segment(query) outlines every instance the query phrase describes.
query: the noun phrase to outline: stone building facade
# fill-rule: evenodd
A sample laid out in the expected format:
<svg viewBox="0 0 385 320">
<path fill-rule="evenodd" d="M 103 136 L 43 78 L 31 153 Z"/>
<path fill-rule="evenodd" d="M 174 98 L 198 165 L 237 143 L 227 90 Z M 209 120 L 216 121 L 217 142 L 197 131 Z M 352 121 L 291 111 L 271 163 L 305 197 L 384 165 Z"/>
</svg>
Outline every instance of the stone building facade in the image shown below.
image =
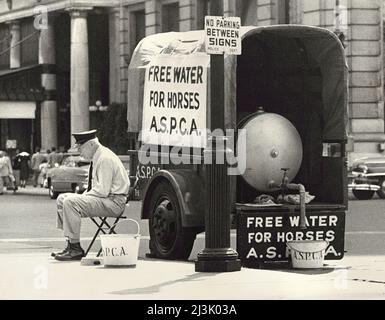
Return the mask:
<svg viewBox="0 0 385 320">
<path fill-rule="evenodd" d="M 136 45 L 144 36 L 160 32 L 175 31 L 185 31 L 203 28 L 204 17 L 209 11 L 209 0 L 57 0 L 0 0 L 0 148 L 5 148 L 5 140 L 15 138 L 17 127 L 23 127 L 24 136 L 19 138 L 29 140 L 26 146 L 41 146 L 46 149 L 55 146 L 70 146 L 70 131 L 87 130 L 90 126 L 90 117 L 89 107 L 99 100 L 104 106 L 114 102 L 127 103 L 127 67 L 132 53 Z M 381 154 L 385 151 L 384 103 L 383 0 L 224 0 L 224 15 L 240 15 L 243 25 L 304 24 L 324 27 L 344 34 L 347 58 L 350 71 L 349 83 L 348 130 L 350 138 L 350 160 L 369 155 Z M 21 83 L 22 87 L 19 91 L 11 88 Z M 39 23 L 47 28 L 39 28 Z"/>
</svg>

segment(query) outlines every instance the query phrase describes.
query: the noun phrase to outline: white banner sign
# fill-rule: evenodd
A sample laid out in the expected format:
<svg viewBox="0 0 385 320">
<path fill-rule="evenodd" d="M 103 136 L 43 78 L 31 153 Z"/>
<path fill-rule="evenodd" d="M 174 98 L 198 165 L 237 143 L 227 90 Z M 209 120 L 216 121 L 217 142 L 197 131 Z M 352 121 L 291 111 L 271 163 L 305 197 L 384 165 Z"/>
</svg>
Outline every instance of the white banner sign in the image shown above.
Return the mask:
<svg viewBox="0 0 385 320">
<path fill-rule="evenodd" d="M 142 133 L 142 141 L 146 144 L 167 145 L 202 148 L 206 147 L 206 132 L 207 126 L 206 121 L 207 99 L 207 69 L 209 62 L 209 56 L 205 55 L 197 56 L 162 56 L 161 55 L 152 59 L 146 70 L 144 87 L 143 110 Z"/>
<path fill-rule="evenodd" d="M 0 101 L 0 119 L 35 119 L 36 102 L 20 101 Z"/>
<path fill-rule="evenodd" d="M 205 16 L 205 49 L 208 54 L 220 54 L 224 53 L 237 55 L 241 55 L 241 37 L 240 32 L 241 22 L 240 17 L 231 17 L 209 16 Z"/>
</svg>

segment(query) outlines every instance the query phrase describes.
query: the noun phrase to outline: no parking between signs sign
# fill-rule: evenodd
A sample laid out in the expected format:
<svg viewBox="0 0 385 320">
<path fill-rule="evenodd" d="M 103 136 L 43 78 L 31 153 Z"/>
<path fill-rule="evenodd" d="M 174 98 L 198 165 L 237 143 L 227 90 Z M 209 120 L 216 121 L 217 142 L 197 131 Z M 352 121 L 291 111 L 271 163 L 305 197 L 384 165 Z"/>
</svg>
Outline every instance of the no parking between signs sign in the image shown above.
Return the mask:
<svg viewBox="0 0 385 320">
<path fill-rule="evenodd" d="M 241 37 L 240 32 L 241 22 L 240 17 L 231 17 L 209 16 L 205 16 L 205 45 L 206 53 L 211 54 L 222 54 L 224 53 L 237 55 L 241 55 Z"/>
</svg>

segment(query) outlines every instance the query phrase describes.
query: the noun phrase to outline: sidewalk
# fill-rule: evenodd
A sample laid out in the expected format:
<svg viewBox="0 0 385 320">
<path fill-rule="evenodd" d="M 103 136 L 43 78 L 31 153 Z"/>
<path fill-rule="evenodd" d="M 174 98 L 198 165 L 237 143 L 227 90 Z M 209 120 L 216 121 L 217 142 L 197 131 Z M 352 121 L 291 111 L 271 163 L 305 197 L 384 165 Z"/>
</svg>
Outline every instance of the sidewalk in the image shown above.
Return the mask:
<svg viewBox="0 0 385 320">
<path fill-rule="evenodd" d="M 48 193 L 49 193 L 47 188 L 39 187 L 41 186 L 34 187 L 30 185 L 28 185 L 24 188 L 20 188 L 22 187 L 18 186 L 18 190 L 15 192 L 11 191 L 13 190 L 8 190 L 5 192 L 6 194 L 23 195 L 28 195 L 41 196 L 43 195 L 48 197 Z"/>
<path fill-rule="evenodd" d="M 222 273 L 198 273 L 194 271 L 194 262 L 165 261 L 147 258 L 140 258 L 135 268 L 108 268 L 101 266 L 83 266 L 78 262 L 58 262 L 44 253 L 0 254 L 0 299 L 96 299 L 189 300 L 206 299 L 219 300 L 230 299 L 234 300 L 279 299 L 319 299 L 323 300 L 344 299 L 385 299 L 385 256 L 347 256 L 341 261 L 326 261 L 324 268 L 317 270 L 266 270 L 242 268 L 240 272 Z"/>
</svg>

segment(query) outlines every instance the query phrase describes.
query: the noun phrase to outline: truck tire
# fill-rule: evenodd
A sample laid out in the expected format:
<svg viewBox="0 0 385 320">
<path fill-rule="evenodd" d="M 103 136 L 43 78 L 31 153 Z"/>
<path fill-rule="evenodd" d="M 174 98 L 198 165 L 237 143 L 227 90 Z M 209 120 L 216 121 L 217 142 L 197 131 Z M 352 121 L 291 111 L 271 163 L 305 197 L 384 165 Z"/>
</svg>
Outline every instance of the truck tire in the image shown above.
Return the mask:
<svg viewBox="0 0 385 320">
<path fill-rule="evenodd" d="M 385 199 L 385 179 L 380 179 L 379 182 L 380 189 L 377 192 L 377 193 L 380 198 Z"/>
<path fill-rule="evenodd" d="M 359 200 L 368 200 L 372 198 L 375 192 L 376 191 L 366 190 L 352 190 L 353 195 Z"/>
<path fill-rule="evenodd" d="M 150 234 L 150 249 L 151 255 L 161 259 L 174 260 L 187 260 L 191 252 L 196 235 L 195 229 L 189 228 L 183 228 L 181 220 L 181 211 L 179 202 L 172 186 L 167 181 L 162 181 L 155 187 L 149 200 L 150 206 L 149 228 Z"/>
</svg>

